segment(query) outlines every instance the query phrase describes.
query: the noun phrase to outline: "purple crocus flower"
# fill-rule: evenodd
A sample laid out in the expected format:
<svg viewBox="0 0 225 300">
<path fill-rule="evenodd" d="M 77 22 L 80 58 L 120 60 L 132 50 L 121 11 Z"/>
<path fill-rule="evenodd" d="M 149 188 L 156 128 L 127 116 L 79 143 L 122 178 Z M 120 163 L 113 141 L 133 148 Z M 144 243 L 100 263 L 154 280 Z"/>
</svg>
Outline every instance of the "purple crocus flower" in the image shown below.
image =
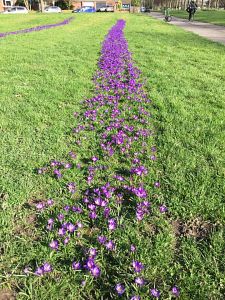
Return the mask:
<svg viewBox="0 0 225 300">
<path fill-rule="evenodd" d="M 52 206 L 54 203 L 53 199 L 48 199 L 47 201 L 47 205 L 50 206 Z"/>
<path fill-rule="evenodd" d="M 63 242 L 65 246 L 66 245 L 66 243 L 67 245 L 70 240 L 70 238 L 68 237 L 66 237 Z"/>
<path fill-rule="evenodd" d="M 93 268 L 92 267 L 90 271 L 92 275 L 96 278 L 100 276 L 101 272 L 100 268 L 99 267 L 95 265 Z"/>
<path fill-rule="evenodd" d="M 59 241 L 58 240 L 54 240 L 49 243 L 49 247 L 54 250 L 58 250 L 59 246 Z"/>
<path fill-rule="evenodd" d="M 118 295 L 122 295 L 125 291 L 125 288 L 123 284 L 119 283 L 117 285 L 116 283 L 115 289 L 118 294 Z"/>
<path fill-rule="evenodd" d="M 35 275 L 40 276 L 42 276 L 44 273 L 43 267 L 38 267 L 35 272 Z"/>
<path fill-rule="evenodd" d="M 39 210 L 43 210 L 45 207 L 45 203 L 44 202 L 40 202 L 36 204 L 36 208 Z"/>
<path fill-rule="evenodd" d="M 65 169 L 70 169 L 72 166 L 72 164 L 70 163 L 65 163 L 64 166 Z"/>
<path fill-rule="evenodd" d="M 65 228 L 59 228 L 58 233 L 59 236 L 63 236 L 67 233 L 66 232 Z"/>
<path fill-rule="evenodd" d="M 61 178 L 62 177 L 62 173 L 59 171 L 61 170 L 55 169 L 53 172 L 57 179 Z"/>
<path fill-rule="evenodd" d="M 141 300 L 141 297 L 139 296 L 133 296 L 129 299 L 132 300 Z"/>
<path fill-rule="evenodd" d="M 139 285 L 139 286 L 143 286 L 145 284 L 145 280 L 141 277 L 137 277 L 136 279 L 135 277 L 135 283 Z"/>
<path fill-rule="evenodd" d="M 76 261 L 75 260 L 72 264 L 72 269 L 75 270 L 80 270 L 81 268 L 81 263 Z"/>
<path fill-rule="evenodd" d="M 106 242 L 107 238 L 104 236 L 98 236 L 98 240 L 100 244 L 104 244 Z"/>
<path fill-rule="evenodd" d="M 133 190 L 137 197 L 142 198 L 146 198 L 147 197 L 147 193 L 143 187 L 139 187 L 137 188 L 136 188 Z"/>
<path fill-rule="evenodd" d="M 160 296 L 160 291 L 155 288 L 154 288 L 150 290 L 151 295 L 156 298 L 159 298 Z"/>
<path fill-rule="evenodd" d="M 161 205 L 159 208 L 160 212 L 163 213 L 167 212 L 168 210 L 168 209 L 165 205 Z"/>
<path fill-rule="evenodd" d="M 115 243 L 111 240 L 109 240 L 105 245 L 105 246 L 107 249 L 112 251 L 115 250 Z"/>
<path fill-rule="evenodd" d="M 68 223 L 66 227 L 69 232 L 72 233 L 75 231 L 76 227 L 74 224 L 70 223 Z"/>
<path fill-rule="evenodd" d="M 176 297 L 179 297 L 180 293 L 180 291 L 178 287 L 176 286 L 172 287 L 172 291 L 171 289 L 172 294 Z"/>
<path fill-rule="evenodd" d="M 160 182 L 155 182 L 154 185 L 157 189 L 158 188 L 160 187 Z"/>
<path fill-rule="evenodd" d="M 132 265 L 133 267 L 135 272 L 139 273 L 140 272 L 144 269 L 144 267 L 142 263 L 138 261 L 133 261 Z"/>
<path fill-rule="evenodd" d="M 64 217 L 64 216 L 61 212 L 57 217 L 59 221 L 63 221 Z"/>
<path fill-rule="evenodd" d="M 117 227 L 117 223 L 116 219 L 112 219 L 114 218 L 108 220 L 108 226 L 109 230 L 115 230 Z"/>
<path fill-rule="evenodd" d="M 86 262 L 86 265 L 85 265 L 87 269 L 91 270 L 91 269 L 95 267 L 95 261 L 93 257 L 89 257 Z"/>
<path fill-rule="evenodd" d="M 95 248 L 90 248 L 89 251 L 89 255 L 94 258 L 95 257 L 97 256 L 97 249 Z"/>
<path fill-rule="evenodd" d="M 76 158 L 76 154 L 72 151 L 70 151 L 69 154 L 71 158 L 75 159 Z"/>
<path fill-rule="evenodd" d="M 48 273 L 52 271 L 52 266 L 47 262 L 46 261 L 43 265 L 43 271 L 44 273 Z"/>
<path fill-rule="evenodd" d="M 96 219 L 97 217 L 97 215 L 95 211 L 93 211 L 89 213 L 90 220 L 91 219 Z"/>
<path fill-rule="evenodd" d="M 132 244 L 131 243 L 130 250 L 131 252 L 135 252 L 136 250 L 136 246 Z"/>
<path fill-rule="evenodd" d="M 74 182 L 71 182 L 67 184 L 67 187 L 70 193 L 74 194 L 76 190 L 76 187 Z"/>
<path fill-rule="evenodd" d="M 63 209 L 67 212 L 70 210 L 70 206 L 69 205 L 65 205 Z"/>
</svg>

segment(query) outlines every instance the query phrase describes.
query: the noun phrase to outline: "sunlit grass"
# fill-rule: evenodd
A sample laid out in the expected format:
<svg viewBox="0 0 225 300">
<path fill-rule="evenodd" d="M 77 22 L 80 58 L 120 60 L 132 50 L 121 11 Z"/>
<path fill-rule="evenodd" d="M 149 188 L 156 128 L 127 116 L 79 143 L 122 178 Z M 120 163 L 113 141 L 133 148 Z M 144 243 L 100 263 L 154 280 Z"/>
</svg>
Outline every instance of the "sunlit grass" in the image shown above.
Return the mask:
<svg viewBox="0 0 225 300">
<path fill-rule="evenodd" d="M 142 257 L 153 270 L 148 275 L 152 284 L 156 283 L 164 290 L 169 290 L 171 284 L 175 283 L 179 285 L 182 294 L 181 299 L 223 299 L 224 289 L 224 241 L 223 237 L 224 213 L 223 205 L 224 189 L 224 147 L 225 141 L 224 130 L 225 108 L 224 100 L 225 62 L 224 46 L 207 41 L 182 30 L 143 16 L 113 14 L 77 15 L 73 22 L 65 27 L 0 39 L 1 52 L 0 61 L 1 129 L 2 133 L 1 146 L 1 210 L 0 214 L 2 255 L 0 263 L 1 277 L 4 286 L 9 286 L 18 293 L 18 299 L 92 299 L 92 284 L 82 288 L 73 282 L 71 274 L 64 273 L 55 278 L 47 279 L 21 276 L 25 264 L 30 261 L 36 261 L 46 253 L 46 245 L 40 243 L 37 230 L 31 220 L 27 219 L 30 213 L 28 205 L 34 199 L 43 199 L 53 195 L 60 186 L 52 178 L 36 176 L 35 169 L 43 165 L 51 159 L 59 157 L 68 152 L 67 139 L 68 133 L 74 122 L 73 111 L 79 111 L 81 100 L 92 95 L 93 87 L 91 79 L 96 69 L 102 41 L 105 35 L 118 18 L 122 17 L 127 20 L 125 34 L 137 65 L 143 72 L 143 78 L 147 78 L 146 87 L 153 102 L 154 109 L 150 108 L 156 133 L 156 142 L 158 149 L 157 173 L 162 183 L 160 197 L 155 203 L 165 202 L 171 213 L 166 217 L 161 216 L 155 212 L 150 224 L 145 229 L 145 238 L 141 237 L 142 231 L 133 233 L 135 238 L 141 242 L 140 249 Z M 7 31 L 49 23 L 53 23 L 63 19 L 63 15 L 49 16 L 31 15 L 13 19 L 14 16 L 0 16 L 0 31 Z M 175 234 L 176 226 L 170 221 L 179 219 L 184 232 Z M 201 236 L 200 226 L 207 227 L 206 234 Z M 169 299 L 168 294 L 164 293 L 162 299 Z M 132 228 L 128 227 L 128 231 L 132 234 Z"/>
</svg>

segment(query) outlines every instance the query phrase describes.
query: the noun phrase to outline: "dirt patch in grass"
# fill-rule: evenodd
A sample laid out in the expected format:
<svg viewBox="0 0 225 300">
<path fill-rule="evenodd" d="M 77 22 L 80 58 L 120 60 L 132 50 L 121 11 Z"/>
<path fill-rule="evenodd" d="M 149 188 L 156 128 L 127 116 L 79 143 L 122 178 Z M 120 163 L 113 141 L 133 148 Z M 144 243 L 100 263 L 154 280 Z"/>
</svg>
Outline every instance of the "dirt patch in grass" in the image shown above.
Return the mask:
<svg viewBox="0 0 225 300">
<path fill-rule="evenodd" d="M 175 236 L 180 237 L 193 237 L 200 240 L 204 239 L 208 237 L 214 229 L 219 228 L 217 227 L 221 225 L 219 222 L 215 223 L 213 223 L 207 220 L 202 220 L 202 218 L 198 217 L 197 218 L 185 222 L 180 220 L 174 220 L 171 222 L 172 226 Z"/>
<path fill-rule="evenodd" d="M 36 230 L 37 223 L 37 219 L 35 214 L 33 213 L 28 214 L 30 215 L 22 216 L 19 219 L 16 215 L 14 218 L 15 219 L 14 223 L 15 225 L 13 230 L 13 234 L 16 235 L 22 236 L 34 240 L 38 240 L 37 229 Z"/>
<path fill-rule="evenodd" d="M 0 300 L 15 300 L 16 298 L 15 292 L 11 291 L 13 290 L 7 289 L 3 289 L 1 290 L 0 291 Z"/>
</svg>

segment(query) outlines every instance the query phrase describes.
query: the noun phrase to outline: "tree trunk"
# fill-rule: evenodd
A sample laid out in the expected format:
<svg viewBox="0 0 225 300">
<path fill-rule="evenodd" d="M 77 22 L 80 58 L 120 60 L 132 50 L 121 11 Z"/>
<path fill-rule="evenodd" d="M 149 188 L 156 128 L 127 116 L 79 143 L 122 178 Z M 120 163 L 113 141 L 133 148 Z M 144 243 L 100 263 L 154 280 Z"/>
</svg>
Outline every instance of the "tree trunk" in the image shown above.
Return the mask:
<svg viewBox="0 0 225 300">
<path fill-rule="evenodd" d="M 29 9 L 29 5 L 28 0 L 24 0 L 25 7 L 26 7 L 28 11 Z"/>
<path fill-rule="evenodd" d="M 42 12 L 44 11 L 44 4 L 43 0 L 39 0 L 40 2 L 39 1 L 41 13 Z"/>
</svg>

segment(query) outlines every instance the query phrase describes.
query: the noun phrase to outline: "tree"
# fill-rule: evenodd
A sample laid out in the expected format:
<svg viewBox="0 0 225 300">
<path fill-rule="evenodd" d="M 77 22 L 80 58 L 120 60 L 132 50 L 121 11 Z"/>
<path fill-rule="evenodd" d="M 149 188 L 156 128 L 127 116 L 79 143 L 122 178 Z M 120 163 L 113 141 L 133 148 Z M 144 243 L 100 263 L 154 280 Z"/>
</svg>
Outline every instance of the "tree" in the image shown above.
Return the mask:
<svg viewBox="0 0 225 300">
<path fill-rule="evenodd" d="M 43 0 L 39 0 L 39 4 L 41 12 L 45 11 L 44 10 L 44 4 Z"/>
<path fill-rule="evenodd" d="M 140 7 L 141 1 L 139 0 L 132 0 L 131 3 L 132 6 L 136 7 Z"/>
</svg>

